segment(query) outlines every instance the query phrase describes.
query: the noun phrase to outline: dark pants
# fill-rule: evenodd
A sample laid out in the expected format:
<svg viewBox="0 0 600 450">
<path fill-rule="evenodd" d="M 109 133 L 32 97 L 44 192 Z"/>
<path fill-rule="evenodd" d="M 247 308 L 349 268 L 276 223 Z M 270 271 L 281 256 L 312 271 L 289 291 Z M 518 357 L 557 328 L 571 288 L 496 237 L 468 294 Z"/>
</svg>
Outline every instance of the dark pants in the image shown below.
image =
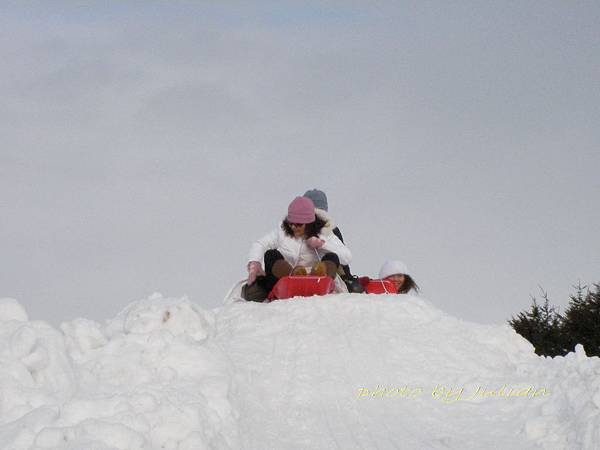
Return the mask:
<svg viewBox="0 0 600 450">
<path fill-rule="evenodd" d="M 260 276 L 256 278 L 256 283 L 268 292 L 270 292 L 279 279 L 271 272 L 275 261 L 284 259 L 283 255 L 277 250 L 269 250 L 265 252 L 264 258 L 265 276 Z M 330 261 L 336 264 L 336 269 L 339 267 L 340 263 L 338 255 L 330 252 L 324 255 L 321 260 L 324 261 Z"/>
</svg>

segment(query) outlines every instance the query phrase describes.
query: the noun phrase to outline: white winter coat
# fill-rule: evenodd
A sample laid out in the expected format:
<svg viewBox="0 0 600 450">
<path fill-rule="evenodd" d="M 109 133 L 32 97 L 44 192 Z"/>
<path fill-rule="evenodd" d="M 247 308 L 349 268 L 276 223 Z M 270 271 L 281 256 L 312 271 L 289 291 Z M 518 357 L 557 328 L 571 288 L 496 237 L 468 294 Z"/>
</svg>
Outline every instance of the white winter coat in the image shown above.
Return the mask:
<svg viewBox="0 0 600 450">
<path fill-rule="evenodd" d="M 263 264 L 263 258 L 266 251 L 271 249 L 275 249 L 279 251 L 287 262 L 293 267 L 299 266 L 310 267 L 319 262 L 326 253 L 332 252 L 337 254 L 342 265 L 346 265 L 350 263 L 351 259 L 351 252 L 333 233 L 321 233 L 317 236 L 325 242 L 322 248 L 316 250 L 308 247 L 304 238 L 296 238 L 286 235 L 283 229 L 279 228 L 270 232 L 252 244 L 249 254 L 248 261 L 257 261 Z"/>
</svg>

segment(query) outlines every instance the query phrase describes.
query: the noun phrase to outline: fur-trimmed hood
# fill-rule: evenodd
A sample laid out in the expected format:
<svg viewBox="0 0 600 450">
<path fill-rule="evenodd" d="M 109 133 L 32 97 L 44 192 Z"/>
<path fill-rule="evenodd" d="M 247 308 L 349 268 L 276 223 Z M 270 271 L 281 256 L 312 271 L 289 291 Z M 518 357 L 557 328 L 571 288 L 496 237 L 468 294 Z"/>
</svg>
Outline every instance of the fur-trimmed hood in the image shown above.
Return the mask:
<svg viewBox="0 0 600 450">
<path fill-rule="evenodd" d="M 328 236 L 329 235 L 333 234 L 333 230 L 337 227 L 333 219 L 327 211 L 315 207 L 315 215 L 325 222 L 325 224 L 321 230 L 321 234 Z"/>
</svg>

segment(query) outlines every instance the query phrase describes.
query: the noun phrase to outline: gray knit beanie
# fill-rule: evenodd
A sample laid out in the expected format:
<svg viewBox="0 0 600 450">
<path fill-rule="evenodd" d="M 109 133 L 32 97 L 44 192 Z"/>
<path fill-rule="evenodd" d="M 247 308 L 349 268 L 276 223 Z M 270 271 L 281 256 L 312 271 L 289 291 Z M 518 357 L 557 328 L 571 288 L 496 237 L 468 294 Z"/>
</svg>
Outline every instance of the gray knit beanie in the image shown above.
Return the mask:
<svg viewBox="0 0 600 450">
<path fill-rule="evenodd" d="M 313 202 L 316 208 L 326 211 L 328 211 L 328 207 L 327 198 L 326 194 L 322 191 L 317 189 L 312 189 L 314 190 L 309 190 L 305 192 L 303 196 L 311 199 Z"/>
</svg>

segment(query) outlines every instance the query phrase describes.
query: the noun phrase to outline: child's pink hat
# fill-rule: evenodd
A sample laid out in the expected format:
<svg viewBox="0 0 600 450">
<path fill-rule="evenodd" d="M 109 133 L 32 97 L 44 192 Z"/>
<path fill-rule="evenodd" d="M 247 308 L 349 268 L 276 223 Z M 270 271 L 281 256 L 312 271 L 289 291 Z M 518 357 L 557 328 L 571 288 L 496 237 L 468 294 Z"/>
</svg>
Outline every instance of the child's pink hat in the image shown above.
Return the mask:
<svg viewBox="0 0 600 450">
<path fill-rule="evenodd" d="M 288 222 L 293 223 L 307 224 L 315 221 L 315 210 L 314 204 L 312 200 L 306 197 L 296 197 L 289 205 L 287 218 Z"/>
</svg>

